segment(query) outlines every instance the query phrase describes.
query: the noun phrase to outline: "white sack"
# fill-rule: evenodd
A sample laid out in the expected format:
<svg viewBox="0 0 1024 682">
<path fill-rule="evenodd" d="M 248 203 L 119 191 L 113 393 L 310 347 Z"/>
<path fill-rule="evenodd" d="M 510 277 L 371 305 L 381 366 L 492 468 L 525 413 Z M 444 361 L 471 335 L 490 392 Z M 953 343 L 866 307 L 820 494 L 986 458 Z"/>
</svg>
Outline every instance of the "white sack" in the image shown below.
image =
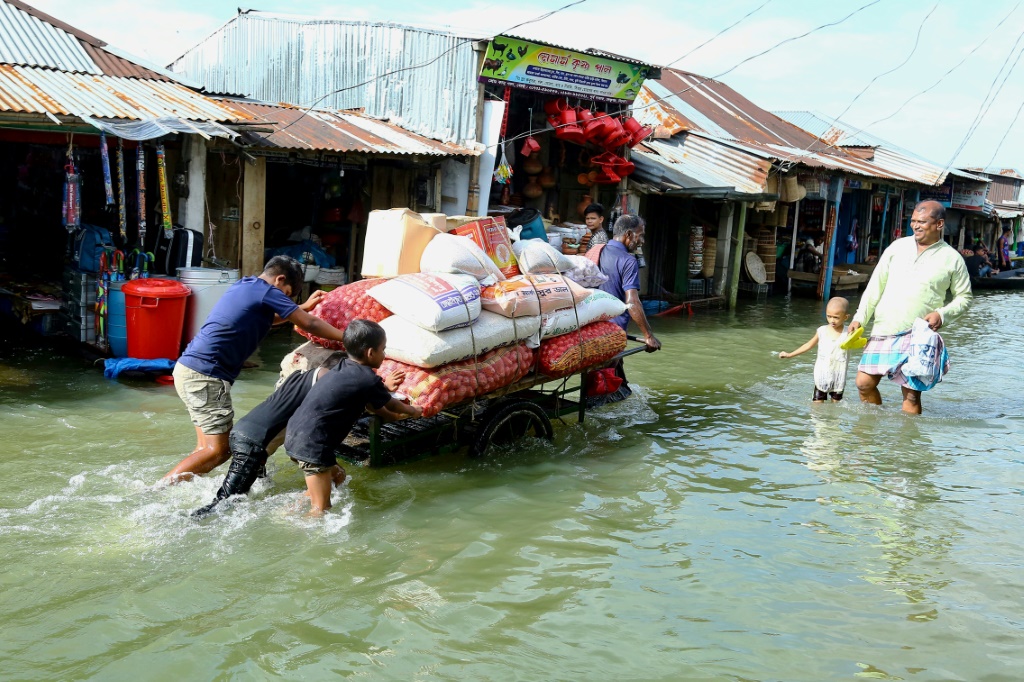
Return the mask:
<svg viewBox="0 0 1024 682">
<path fill-rule="evenodd" d="M 594 322 L 609 320 L 622 314 L 627 310 L 627 305 L 611 294 L 599 290 L 592 294 L 575 308 L 569 308 L 542 315 L 541 334 L 542 339 L 558 336 L 571 332 Z"/>
<path fill-rule="evenodd" d="M 420 272 L 465 274 L 474 276 L 484 286 L 506 279 L 492 259 L 475 243 L 470 238 L 449 234 L 439 234 L 429 242 L 423 252 L 420 262 Z"/>
<path fill-rule="evenodd" d="M 468 327 L 439 332 L 430 332 L 398 316 L 389 317 L 380 323 L 387 335 L 387 340 L 385 353 L 387 358 L 424 368 L 431 368 L 482 355 L 490 350 L 525 340 L 536 346 L 536 337 L 540 324 L 540 317 L 526 317 L 511 319 L 483 310 L 475 323 Z"/>
<path fill-rule="evenodd" d="M 425 329 L 432 331 L 441 331 L 469 325 L 478 318 L 481 311 L 480 286 L 476 278 L 470 275 L 450 274 L 417 273 L 402 275 L 368 290 L 367 294 L 393 313 Z"/>
</svg>

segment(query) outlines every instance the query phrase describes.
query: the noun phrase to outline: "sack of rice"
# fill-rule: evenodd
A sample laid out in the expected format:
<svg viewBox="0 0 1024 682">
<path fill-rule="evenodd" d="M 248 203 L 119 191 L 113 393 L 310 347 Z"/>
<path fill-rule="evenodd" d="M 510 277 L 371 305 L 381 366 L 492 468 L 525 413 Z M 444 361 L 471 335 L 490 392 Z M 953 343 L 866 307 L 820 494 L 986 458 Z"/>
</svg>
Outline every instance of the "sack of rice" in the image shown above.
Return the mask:
<svg viewBox="0 0 1024 682">
<path fill-rule="evenodd" d="M 579 331 L 543 341 L 539 350 L 539 368 L 543 374 L 556 378 L 568 375 L 588 367 L 607 361 L 626 348 L 627 340 L 625 331 L 612 322 L 597 322 L 583 327 Z"/>
<path fill-rule="evenodd" d="M 480 284 L 472 275 L 417 273 L 399 276 L 371 289 L 368 294 L 393 313 L 430 331 L 441 331 L 470 325 L 481 314 Z"/>
<path fill-rule="evenodd" d="M 470 238 L 451 234 L 439 234 L 427 244 L 420 260 L 420 272 L 464 274 L 475 276 L 484 286 L 505 280 L 505 277 L 488 255 L 475 243 Z"/>
<path fill-rule="evenodd" d="M 432 417 L 446 407 L 496 391 L 519 380 L 533 370 L 534 352 L 523 343 L 493 350 L 479 358 L 451 363 L 429 370 L 387 359 L 376 372 L 384 379 L 392 372 L 400 370 L 405 372 L 405 379 L 396 392 L 408 396 L 411 404 L 422 408 L 424 417 Z"/>
<path fill-rule="evenodd" d="M 352 319 L 363 319 L 379 322 L 392 316 L 391 312 L 366 293 L 370 289 L 384 283 L 384 279 L 364 279 L 332 290 L 326 293 L 322 300 L 309 313 L 325 321 L 342 332 Z M 299 334 L 320 345 L 333 350 L 344 350 L 341 342 L 320 338 L 296 327 L 294 328 Z"/>
<path fill-rule="evenodd" d="M 610 320 L 626 312 L 627 305 L 614 296 L 598 289 L 574 308 L 569 308 L 542 315 L 541 332 L 541 338 L 545 339 L 569 333 L 587 325 L 597 322 Z"/>
<path fill-rule="evenodd" d="M 522 275 L 484 288 L 481 294 L 481 301 L 484 309 L 508 317 L 534 316 L 573 306 L 584 300 L 593 292 L 560 275 Z"/>
<path fill-rule="evenodd" d="M 585 256 L 577 255 L 567 255 L 566 258 L 573 264 L 573 268 L 563 273 L 567 277 L 583 287 L 590 288 L 595 288 L 608 281 L 608 277 L 601 271 L 597 265 Z"/>
<path fill-rule="evenodd" d="M 472 326 L 440 332 L 430 332 L 398 316 L 393 316 L 380 323 L 387 335 L 385 354 L 387 358 L 424 368 L 430 368 L 472 358 L 478 358 L 491 350 L 525 340 L 535 346 L 536 337 L 540 324 L 540 317 L 527 317 L 511 319 L 484 310 Z"/>
<path fill-rule="evenodd" d="M 393 277 L 403 274 L 418 272 L 423 251 L 432 238 L 444 232 L 427 223 L 419 214 L 408 209 L 372 210 L 368 219 L 363 253 L 361 274 L 365 277 Z"/>
<path fill-rule="evenodd" d="M 518 241 L 513 244 L 513 251 L 517 259 L 520 271 L 526 274 L 556 274 L 573 269 L 574 265 L 566 256 L 545 241 L 532 239 Z"/>
<path fill-rule="evenodd" d="M 494 218 L 486 217 L 456 227 L 451 233 L 469 238 L 484 250 L 506 278 L 516 276 L 520 273 L 505 223 L 504 218 L 500 217 Z"/>
</svg>

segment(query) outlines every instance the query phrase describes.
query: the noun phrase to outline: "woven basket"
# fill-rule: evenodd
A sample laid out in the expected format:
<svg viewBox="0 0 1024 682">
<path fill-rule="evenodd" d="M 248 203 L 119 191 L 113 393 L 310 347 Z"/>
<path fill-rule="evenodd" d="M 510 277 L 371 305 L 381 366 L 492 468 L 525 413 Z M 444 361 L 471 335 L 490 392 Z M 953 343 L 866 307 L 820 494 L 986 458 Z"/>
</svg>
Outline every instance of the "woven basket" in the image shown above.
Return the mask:
<svg viewBox="0 0 1024 682">
<path fill-rule="evenodd" d="M 705 242 L 703 266 L 701 272 L 702 276 L 706 278 L 711 278 L 714 274 L 716 262 L 717 238 L 711 237 L 705 237 Z"/>
</svg>

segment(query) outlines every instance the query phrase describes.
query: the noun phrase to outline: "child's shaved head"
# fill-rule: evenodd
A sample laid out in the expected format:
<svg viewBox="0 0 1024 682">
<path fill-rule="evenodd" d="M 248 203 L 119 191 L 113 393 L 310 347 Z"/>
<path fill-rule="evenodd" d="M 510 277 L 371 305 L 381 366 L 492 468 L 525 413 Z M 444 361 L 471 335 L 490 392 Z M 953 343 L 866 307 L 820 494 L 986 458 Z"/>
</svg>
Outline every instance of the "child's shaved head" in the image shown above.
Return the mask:
<svg viewBox="0 0 1024 682">
<path fill-rule="evenodd" d="M 848 312 L 849 302 L 845 297 L 833 297 L 828 302 L 826 308 L 827 311 L 833 311 L 841 314 L 845 314 Z"/>
</svg>

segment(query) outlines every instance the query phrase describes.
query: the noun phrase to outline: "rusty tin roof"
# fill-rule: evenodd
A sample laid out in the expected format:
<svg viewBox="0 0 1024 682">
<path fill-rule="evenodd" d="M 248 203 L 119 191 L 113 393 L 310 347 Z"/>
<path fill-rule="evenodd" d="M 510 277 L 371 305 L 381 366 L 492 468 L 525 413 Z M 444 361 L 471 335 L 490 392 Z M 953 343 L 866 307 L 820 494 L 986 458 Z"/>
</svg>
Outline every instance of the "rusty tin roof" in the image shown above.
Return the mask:
<svg viewBox="0 0 1024 682">
<path fill-rule="evenodd" d="M 448 156 L 474 156 L 481 152 L 464 146 L 437 141 L 408 131 L 396 125 L 375 119 L 364 114 L 317 109 L 309 110 L 291 105 L 281 104 L 275 105 L 245 101 L 220 99 L 225 103 L 251 117 L 254 121 L 264 124 L 260 128 L 272 128 L 273 132 L 244 132 L 243 139 L 253 146 L 271 148 L 381 154 Z"/>
<path fill-rule="evenodd" d="M 937 183 L 901 168 L 887 168 L 831 145 L 807 131 L 759 107 L 723 83 L 676 69 L 663 69 L 660 79 L 646 81 L 634 105 L 634 116 L 644 124 L 660 126 L 672 135 L 683 133 L 771 161 L 886 180 L 932 185 Z M 752 174 L 743 178 L 743 183 L 736 185 L 756 183 L 760 178 Z M 744 164 L 733 163 L 732 173 Z M 747 164 L 752 173 L 755 166 Z"/>
</svg>

